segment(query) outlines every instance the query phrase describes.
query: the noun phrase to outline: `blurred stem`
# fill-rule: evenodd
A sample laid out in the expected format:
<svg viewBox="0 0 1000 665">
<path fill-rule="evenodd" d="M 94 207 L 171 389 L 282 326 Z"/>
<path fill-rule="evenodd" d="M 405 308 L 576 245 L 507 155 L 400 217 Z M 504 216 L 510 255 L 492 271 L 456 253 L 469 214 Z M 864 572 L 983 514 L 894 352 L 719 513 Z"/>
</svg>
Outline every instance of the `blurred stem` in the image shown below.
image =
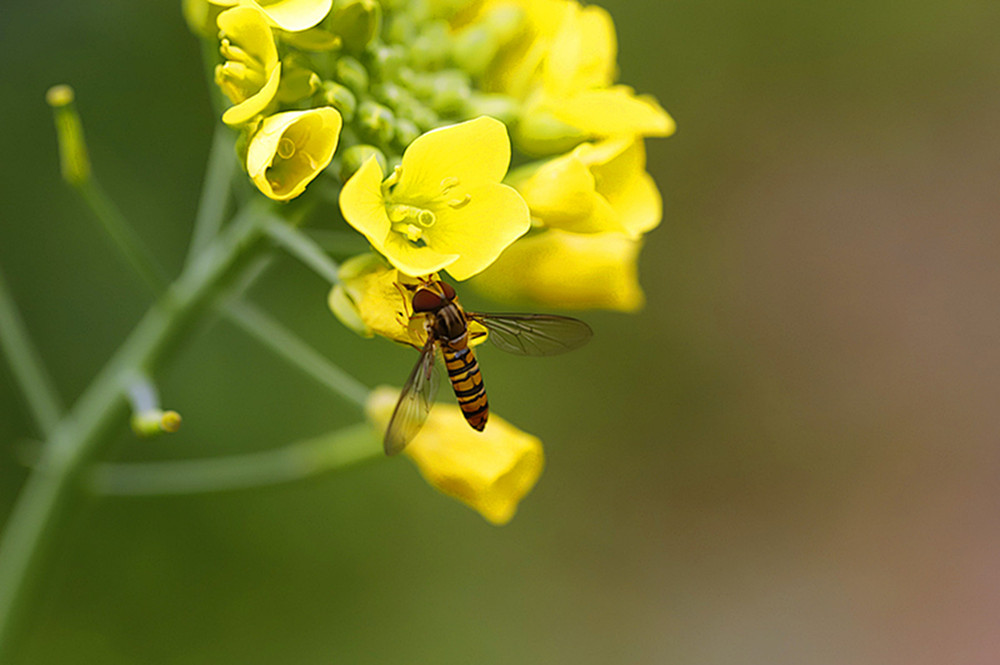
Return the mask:
<svg viewBox="0 0 1000 665">
<path fill-rule="evenodd" d="M 228 320 L 259 341 L 275 353 L 337 394 L 363 409 L 368 399 L 370 389 L 308 345 L 293 333 L 255 306 L 244 301 L 231 303 L 226 310 Z"/>
<path fill-rule="evenodd" d="M 5 354 L 15 377 L 24 395 L 28 407 L 41 433 L 45 438 L 49 438 L 55 430 L 62 411 L 61 401 L 25 326 L 7 286 L 2 272 L 0 272 L 0 346 Z"/>
<path fill-rule="evenodd" d="M 230 198 L 230 188 L 237 164 L 234 145 L 233 130 L 217 122 L 209 154 L 203 188 L 196 217 L 187 259 L 189 264 L 197 255 L 218 233 L 222 225 Z"/>
<path fill-rule="evenodd" d="M 339 267 L 311 237 L 284 221 L 278 220 L 273 224 L 268 226 L 268 233 L 272 240 L 330 283 L 335 284 L 339 282 Z"/>
<path fill-rule="evenodd" d="M 325 252 L 331 253 L 339 258 L 346 258 L 371 251 L 371 246 L 363 236 L 354 231 L 347 231 L 315 229 L 303 231 Z"/>
<path fill-rule="evenodd" d="M 91 174 L 88 178 L 72 183 L 113 241 L 115 245 L 131 266 L 154 293 L 160 293 L 167 287 L 167 281 L 163 272 L 152 253 L 135 232 L 118 209 Z"/>
<path fill-rule="evenodd" d="M 334 471 L 365 461 L 384 457 L 380 436 L 365 422 L 324 435 L 301 441 L 276 449 L 253 453 L 205 459 L 139 463 L 107 463 L 96 466 L 88 479 L 92 491 L 97 494 L 123 496 L 177 495 L 249 489 L 292 482 Z"/>
<path fill-rule="evenodd" d="M 242 210 L 231 225 L 198 256 L 149 310 L 129 336 L 58 425 L 14 504 L 0 542 L 0 662 L 10 662 L 14 644 L 40 572 L 52 549 L 54 538 L 69 517 L 83 472 L 108 445 L 110 433 L 128 416 L 126 394 L 129 383 L 137 373 L 155 374 L 156 369 L 172 354 L 198 314 L 204 310 L 243 266 L 249 256 L 263 247 L 261 242 L 268 211 L 260 205 Z"/>
</svg>

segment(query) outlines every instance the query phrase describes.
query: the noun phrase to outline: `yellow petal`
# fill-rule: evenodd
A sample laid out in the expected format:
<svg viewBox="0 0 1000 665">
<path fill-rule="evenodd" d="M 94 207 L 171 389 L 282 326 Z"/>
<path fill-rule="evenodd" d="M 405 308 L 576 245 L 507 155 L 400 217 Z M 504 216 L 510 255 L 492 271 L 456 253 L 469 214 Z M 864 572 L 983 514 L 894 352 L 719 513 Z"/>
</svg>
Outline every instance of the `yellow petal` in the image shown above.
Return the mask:
<svg viewBox="0 0 1000 665">
<path fill-rule="evenodd" d="M 546 107 L 556 118 L 592 136 L 601 137 L 620 135 L 655 136 L 666 137 L 675 131 L 676 126 L 672 118 L 652 98 L 636 96 L 631 88 L 619 85 L 606 88 L 581 91 L 567 98 L 547 101 Z"/>
<path fill-rule="evenodd" d="M 281 66 L 279 62 L 273 69 L 267 82 L 257 93 L 225 111 L 222 117 L 223 122 L 231 126 L 239 125 L 247 122 L 255 116 L 263 112 L 268 106 L 277 92 L 280 82 Z"/>
<path fill-rule="evenodd" d="M 331 107 L 322 107 L 303 111 L 289 111 L 270 116 L 263 121 L 249 143 L 247 154 L 247 167 L 248 173 L 261 192 L 274 200 L 288 200 L 301 194 L 309 183 L 329 164 L 338 144 L 342 120 L 340 114 Z"/>
<path fill-rule="evenodd" d="M 566 13 L 547 57 L 544 70 L 546 89 L 556 96 L 567 96 L 580 90 L 606 87 L 612 83 L 616 67 L 617 45 L 613 21 L 608 11 L 592 5 L 585 7 L 574 7 L 574 10 Z"/>
<path fill-rule="evenodd" d="M 332 7 L 332 0 L 265 0 L 258 2 L 249 0 L 264 12 L 273 25 L 287 31 L 293 32 L 305 30 L 316 25 L 324 19 Z"/>
<path fill-rule="evenodd" d="M 605 231 L 625 231 L 618 216 L 606 199 L 598 193 L 597 186 L 593 173 L 575 152 L 545 163 L 531 176 L 514 184 L 524 197 L 533 216 L 550 228 L 560 228 L 578 233 L 593 233 Z"/>
<path fill-rule="evenodd" d="M 466 205 L 455 208 L 446 205 L 435 208 L 436 223 L 427 233 L 427 244 L 437 251 L 458 256 L 454 261 L 443 267 L 456 280 L 464 280 L 484 270 L 513 242 L 530 229 L 530 215 L 526 204 L 521 196 L 511 187 L 497 183 L 486 183 L 467 192 L 471 201 Z"/>
<path fill-rule="evenodd" d="M 470 282 L 475 288 L 497 301 L 514 303 L 533 302 L 550 308 L 603 309 L 634 311 L 642 306 L 644 297 L 638 282 L 637 259 L 641 243 L 616 233 L 581 235 L 553 229 L 521 240 L 514 244 L 492 265 Z"/>
<path fill-rule="evenodd" d="M 619 153 L 592 165 L 591 169 L 599 183 L 598 192 L 610 203 L 627 234 L 636 237 L 653 229 L 660 223 L 662 215 L 662 199 L 653 179 L 645 170 L 645 152 L 642 138 L 629 141 L 607 141 L 603 145 Z"/>
<path fill-rule="evenodd" d="M 500 525 L 508 523 L 513 517 L 519 503 L 535 485 L 544 466 L 544 456 L 540 439 L 520 430 L 493 413 L 484 432 L 477 432 L 468 425 L 457 406 L 437 404 L 431 411 L 423 428 L 405 449 L 405 454 L 415 463 L 427 482 L 440 491 L 467 504 L 493 524 Z M 372 392 L 366 409 L 373 424 L 380 429 L 386 428 L 400 391 L 383 385 Z"/>
<path fill-rule="evenodd" d="M 506 127 L 496 119 L 483 116 L 476 119 L 430 131 L 415 139 L 405 151 L 402 160 L 401 178 L 393 192 L 393 198 L 417 205 L 443 195 L 445 189 L 462 189 L 484 182 L 499 182 L 505 175 L 510 162 L 510 143 Z"/>
</svg>

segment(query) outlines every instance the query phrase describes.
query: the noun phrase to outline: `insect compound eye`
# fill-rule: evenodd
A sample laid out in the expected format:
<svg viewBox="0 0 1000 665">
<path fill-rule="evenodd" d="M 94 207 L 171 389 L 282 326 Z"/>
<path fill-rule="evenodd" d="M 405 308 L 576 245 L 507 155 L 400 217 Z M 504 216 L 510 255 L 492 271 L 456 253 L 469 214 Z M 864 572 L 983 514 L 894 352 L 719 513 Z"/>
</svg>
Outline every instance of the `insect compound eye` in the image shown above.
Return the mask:
<svg viewBox="0 0 1000 665">
<path fill-rule="evenodd" d="M 453 287 L 449 284 L 445 282 L 439 282 L 440 287 L 446 299 L 450 301 L 455 299 L 456 293 Z"/>
<path fill-rule="evenodd" d="M 414 295 L 412 299 L 412 307 L 414 312 L 427 312 L 439 309 L 445 304 L 442 299 L 438 294 L 426 289 L 419 289 Z"/>
</svg>

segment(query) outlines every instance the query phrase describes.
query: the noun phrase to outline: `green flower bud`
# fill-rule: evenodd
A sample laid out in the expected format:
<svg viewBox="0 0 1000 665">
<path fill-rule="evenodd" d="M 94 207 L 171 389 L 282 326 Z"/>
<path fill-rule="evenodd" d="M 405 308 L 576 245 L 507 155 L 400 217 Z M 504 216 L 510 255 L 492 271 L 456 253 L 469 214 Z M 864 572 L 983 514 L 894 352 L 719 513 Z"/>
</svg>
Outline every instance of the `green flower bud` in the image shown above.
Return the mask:
<svg viewBox="0 0 1000 665">
<path fill-rule="evenodd" d="M 365 47 L 378 33 L 381 21 L 381 8 L 377 0 L 345 0 L 340 2 L 331 14 L 329 21 L 330 28 L 341 37 L 345 49 L 356 54 L 361 52 Z"/>
<path fill-rule="evenodd" d="M 317 74 L 307 67 L 307 63 L 301 55 L 292 54 L 282 59 L 282 73 L 276 97 L 281 103 L 293 103 L 312 96 L 319 88 L 321 81 Z"/>
<path fill-rule="evenodd" d="M 399 148 L 404 149 L 422 133 L 420 129 L 415 122 L 406 118 L 397 118 L 396 122 L 395 141 Z"/>
<path fill-rule="evenodd" d="M 473 91 L 468 102 L 469 116 L 475 116 L 484 115 L 496 118 L 508 126 L 514 125 L 519 118 L 520 104 L 508 95 L 484 93 Z"/>
<path fill-rule="evenodd" d="M 365 100 L 358 107 L 356 118 L 356 123 L 368 139 L 377 144 L 384 145 L 393 139 L 395 118 L 391 110 L 373 101 Z"/>
<path fill-rule="evenodd" d="M 335 75 L 337 79 L 356 94 L 360 95 L 368 90 L 369 80 L 369 75 L 363 64 L 354 58 L 349 56 L 343 56 L 337 60 L 335 68 Z"/>
<path fill-rule="evenodd" d="M 404 49 L 396 45 L 373 44 L 369 46 L 369 57 L 373 73 L 379 78 L 383 80 L 388 80 L 395 79 L 405 61 L 406 53 Z"/>
<path fill-rule="evenodd" d="M 444 115 L 451 114 L 461 114 L 467 109 L 471 96 L 471 82 L 466 74 L 457 70 L 446 70 L 436 74 L 432 79 L 433 86 L 429 101 L 432 108 L 440 114 Z"/>
<path fill-rule="evenodd" d="M 62 177 L 71 185 L 78 185 L 89 179 L 91 171 L 88 153 L 83 133 L 81 120 L 75 108 L 73 89 L 67 85 L 58 85 L 49 89 L 46 95 L 46 101 L 54 111 L 58 142 Z"/>
<path fill-rule="evenodd" d="M 340 111 L 345 120 L 349 122 L 354 119 L 357 106 L 357 98 L 348 88 L 338 83 L 331 81 L 324 81 L 321 85 L 322 92 L 321 95 L 324 102 Z"/>
<path fill-rule="evenodd" d="M 287 44 L 304 51 L 325 52 L 340 48 L 342 44 L 340 37 L 318 27 L 315 27 L 307 30 L 298 32 L 276 31 L 279 35 L 281 43 Z"/>
<path fill-rule="evenodd" d="M 562 153 L 570 150 L 587 138 L 578 129 L 563 122 L 546 112 L 536 112 L 522 116 L 520 122 L 516 125 L 513 138 L 516 145 L 529 155 L 546 155 Z"/>
<path fill-rule="evenodd" d="M 487 26 L 479 24 L 473 24 L 456 35 L 452 44 L 452 56 L 454 61 L 466 72 L 473 76 L 481 76 L 493 61 L 500 47 L 500 42 L 495 39 Z"/>
<path fill-rule="evenodd" d="M 430 70 L 438 69 L 446 64 L 449 60 L 451 47 L 451 38 L 447 24 L 443 21 L 433 21 L 425 25 L 410 46 L 410 57 L 412 62 L 421 69 Z"/>
<path fill-rule="evenodd" d="M 374 156 L 383 172 L 387 172 L 387 161 L 383 152 L 374 146 L 366 144 L 359 144 L 344 150 L 340 156 L 341 160 L 341 167 L 339 172 L 339 176 L 342 182 L 346 182 L 367 160 Z"/>
</svg>

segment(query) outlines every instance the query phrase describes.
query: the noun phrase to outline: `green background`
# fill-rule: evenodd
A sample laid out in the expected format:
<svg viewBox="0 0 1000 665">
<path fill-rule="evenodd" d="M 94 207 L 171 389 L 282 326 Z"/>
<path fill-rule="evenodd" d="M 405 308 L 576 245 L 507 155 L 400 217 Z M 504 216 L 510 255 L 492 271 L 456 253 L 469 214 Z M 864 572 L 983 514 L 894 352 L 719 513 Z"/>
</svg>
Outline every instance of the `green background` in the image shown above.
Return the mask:
<svg viewBox="0 0 1000 665">
<path fill-rule="evenodd" d="M 406 460 L 385 461 L 282 488 L 187 498 L 83 500 L 39 592 L 20 662 L 35 664 L 542 663 L 856 664 L 987 663 L 1000 658 L 1000 418 L 996 402 L 1000 385 L 1000 185 L 1000 3 L 979 1 L 608 0 L 618 27 L 622 80 L 657 96 L 679 123 L 675 137 L 648 142 L 649 165 L 665 196 L 665 222 L 647 238 L 640 270 L 649 305 L 639 314 L 585 313 L 597 335 L 587 348 L 560 359 L 518 359 L 484 350 L 481 358 L 495 410 L 546 442 L 548 469 L 511 524 L 499 529 L 428 487 Z M 112 196 L 172 272 L 181 266 L 214 123 L 197 49 L 174 2 L 6 2 L 0 13 L 0 264 L 67 403 L 76 397 L 144 311 L 145 293 L 61 180 L 45 90 L 57 82 L 75 86 L 95 168 Z M 204 329 L 159 379 L 165 403 L 186 417 L 179 434 L 141 443 L 122 433 L 116 459 L 171 459 L 265 449 L 352 422 L 356 413 L 223 322 Z M 323 281 L 284 258 L 254 293 L 255 300 L 369 385 L 404 381 L 413 352 L 351 335 L 326 311 Z M 6 515 L 26 474 L 17 454 L 35 435 L 6 365 L 0 365 L 0 515 Z"/>
</svg>

